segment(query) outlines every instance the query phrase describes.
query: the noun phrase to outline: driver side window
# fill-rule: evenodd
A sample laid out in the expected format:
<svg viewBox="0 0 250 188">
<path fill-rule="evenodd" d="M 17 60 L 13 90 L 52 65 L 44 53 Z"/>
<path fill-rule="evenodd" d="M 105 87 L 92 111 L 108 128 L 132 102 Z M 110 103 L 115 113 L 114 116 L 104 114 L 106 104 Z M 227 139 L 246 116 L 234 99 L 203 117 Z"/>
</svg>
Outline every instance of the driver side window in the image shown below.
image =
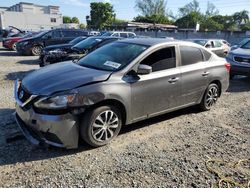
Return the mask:
<svg viewBox="0 0 250 188">
<path fill-rule="evenodd" d="M 157 52 L 154 52 L 144 59 L 140 64 L 144 64 L 152 67 L 152 72 L 154 72 L 168 69 L 175 68 L 176 66 L 176 60 L 175 47 L 168 47 L 155 51 Z"/>
</svg>

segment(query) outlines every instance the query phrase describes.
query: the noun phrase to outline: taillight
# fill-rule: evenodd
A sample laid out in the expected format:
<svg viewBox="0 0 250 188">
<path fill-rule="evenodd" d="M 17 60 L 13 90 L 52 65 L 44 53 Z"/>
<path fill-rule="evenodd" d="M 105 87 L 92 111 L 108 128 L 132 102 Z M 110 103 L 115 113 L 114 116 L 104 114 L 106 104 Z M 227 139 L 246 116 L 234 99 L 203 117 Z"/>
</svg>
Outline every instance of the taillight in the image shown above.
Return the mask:
<svg viewBox="0 0 250 188">
<path fill-rule="evenodd" d="M 225 67 L 228 72 L 230 72 L 231 66 L 229 63 L 227 63 L 226 62 Z"/>
</svg>

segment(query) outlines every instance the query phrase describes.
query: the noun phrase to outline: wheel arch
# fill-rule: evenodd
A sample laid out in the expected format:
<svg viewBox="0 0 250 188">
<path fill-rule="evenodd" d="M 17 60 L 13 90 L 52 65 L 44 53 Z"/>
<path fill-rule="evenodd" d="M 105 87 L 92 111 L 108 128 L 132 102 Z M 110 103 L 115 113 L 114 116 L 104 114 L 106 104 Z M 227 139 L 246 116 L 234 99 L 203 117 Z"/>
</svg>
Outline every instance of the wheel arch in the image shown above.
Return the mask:
<svg viewBox="0 0 250 188">
<path fill-rule="evenodd" d="M 92 105 L 87 108 L 86 110 L 91 110 L 98 107 L 108 105 L 114 106 L 118 108 L 120 110 L 122 118 L 122 123 L 123 125 L 126 124 L 127 120 L 127 113 L 125 105 L 120 101 L 116 99 L 107 99 L 103 100 Z"/>
</svg>

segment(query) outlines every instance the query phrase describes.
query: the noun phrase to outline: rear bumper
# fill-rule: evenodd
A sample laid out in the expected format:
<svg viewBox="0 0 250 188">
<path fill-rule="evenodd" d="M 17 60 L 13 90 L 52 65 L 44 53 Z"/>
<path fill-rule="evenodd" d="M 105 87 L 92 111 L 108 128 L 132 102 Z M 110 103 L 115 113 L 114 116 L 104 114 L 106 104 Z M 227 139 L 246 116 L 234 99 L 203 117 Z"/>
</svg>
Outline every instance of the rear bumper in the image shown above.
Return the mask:
<svg viewBox="0 0 250 188">
<path fill-rule="evenodd" d="M 78 146 L 79 133 L 78 122 L 76 118 L 72 115 L 68 113 L 61 115 L 46 115 L 37 113 L 31 108 L 28 110 L 23 110 L 18 104 L 16 107 L 16 113 L 15 115 L 16 121 L 25 137 L 33 144 L 36 145 L 43 143 L 51 145 L 58 147 L 61 147 L 69 149 L 77 148 Z"/>
</svg>

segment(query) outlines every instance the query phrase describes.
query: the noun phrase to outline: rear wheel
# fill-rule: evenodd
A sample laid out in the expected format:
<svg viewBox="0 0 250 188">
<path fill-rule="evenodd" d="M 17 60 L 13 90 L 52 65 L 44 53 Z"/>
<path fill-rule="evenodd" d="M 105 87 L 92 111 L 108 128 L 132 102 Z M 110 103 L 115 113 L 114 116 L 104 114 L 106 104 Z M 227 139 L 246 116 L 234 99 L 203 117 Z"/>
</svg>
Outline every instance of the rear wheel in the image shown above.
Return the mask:
<svg viewBox="0 0 250 188">
<path fill-rule="evenodd" d="M 200 104 L 201 109 L 207 111 L 211 109 L 212 107 L 213 106 L 214 106 L 217 101 L 219 97 L 220 89 L 217 84 L 213 84 L 215 83 L 211 84 L 210 84 L 207 89 Z"/>
<path fill-rule="evenodd" d="M 32 55 L 37 56 L 41 55 L 42 49 L 42 47 L 40 46 L 35 46 L 33 47 L 32 47 L 31 51 Z"/>
<path fill-rule="evenodd" d="M 80 132 L 82 139 L 92 146 L 97 147 L 102 146 L 107 144 L 117 136 L 121 128 L 122 123 L 121 114 L 119 110 L 116 107 L 108 105 L 106 106 L 101 106 L 87 112 L 86 113 L 83 118 L 81 123 Z"/>
</svg>

